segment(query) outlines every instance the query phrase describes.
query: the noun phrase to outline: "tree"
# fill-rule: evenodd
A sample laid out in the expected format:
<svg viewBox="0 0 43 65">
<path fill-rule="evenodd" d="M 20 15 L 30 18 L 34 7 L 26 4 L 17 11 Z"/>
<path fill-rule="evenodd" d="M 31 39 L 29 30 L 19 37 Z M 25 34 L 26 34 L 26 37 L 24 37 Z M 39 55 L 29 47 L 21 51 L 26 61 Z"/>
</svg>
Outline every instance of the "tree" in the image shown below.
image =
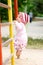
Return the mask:
<svg viewBox="0 0 43 65">
<path fill-rule="evenodd" d="M 3 8 L 0 7 L 1 14 L 2 20 L 8 20 L 8 14 L 7 9 Z M 7 4 L 7 1 L 5 0 L 1 0 L 1 3 Z"/>
<path fill-rule="evenodd" d="M 18 5 L 19 11 L 22 11 L 23 12 L 25 8 L 25 7 L 27 4 L 27 0 L 18 0 Z"/>
<path fill-rule="evenodd" d="M 43 0 L 18 0 L 18 10 L 22 12 L 25 12 L 29 14 L 29 11 L 32 10 L 35 17 L 36 16 L 43 16 Z M 0 8 L 1 14 L 2 19 L 4 20 L 8 20 L 8 10 L 3 8 Z M 12 0 L 12 7 L 13 19 L 14 17 L 14 0 Z M 3 4 L 7 4 L 7 0 L 0 0 L 0 2 L 5 3 Z"/>
<path fill-rule="evenodd" d="M 28 10 L 27 8 L 28 14 L 30 10 L 32 10 L 34 15 L 34 16 L 38 16 L 38 14 L 41 14 L 42 16 L 43 12 L 43 0 L 27 0 L 27 6 Z"/>
</svg>

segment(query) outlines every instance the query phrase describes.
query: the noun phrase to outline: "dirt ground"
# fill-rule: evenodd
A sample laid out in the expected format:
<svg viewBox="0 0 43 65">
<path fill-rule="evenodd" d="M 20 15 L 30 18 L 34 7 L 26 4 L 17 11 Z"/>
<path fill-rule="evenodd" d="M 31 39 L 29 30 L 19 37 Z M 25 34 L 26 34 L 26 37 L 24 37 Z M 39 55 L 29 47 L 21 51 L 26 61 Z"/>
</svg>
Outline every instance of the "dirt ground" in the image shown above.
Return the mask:
<svg viewBox="0 0 43 65">
<path fill-rule="evenodd" d="M 15 65 L 43 65 L 43 50 L 35 49 L 24 49 L 21 54 L 20 59 L 17 59 L 15 55 L 14 54 L 15 58 Z M 2 49 L 3 53 L 2 51 L 3 60 L 3 64 L 5 65 L 5 64 L 4 63 L 7 58 L 9 58 L 10 54 L 9 46 L 7 49 L 7 47 L 3 47 Z M 6 65 L 9 65 L 10 65 L 10 61 L 9 60 L 8 64 L 6 62 Z"/>
</svg>

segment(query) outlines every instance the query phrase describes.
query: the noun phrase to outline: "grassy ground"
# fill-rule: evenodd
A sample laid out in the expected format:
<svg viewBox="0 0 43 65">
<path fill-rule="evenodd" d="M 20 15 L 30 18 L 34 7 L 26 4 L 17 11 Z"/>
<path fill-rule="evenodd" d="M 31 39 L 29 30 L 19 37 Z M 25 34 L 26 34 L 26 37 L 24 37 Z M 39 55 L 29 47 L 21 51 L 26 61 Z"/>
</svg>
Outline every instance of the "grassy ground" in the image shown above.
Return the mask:
<svg viewBox="0 0 43 65">
<path fill-rule="evenodd" d="M 43 40 L 41 39 L 36 39 L 28 38 L 28 42 L 26 43 L 28 43 L 27 48 L 39 49 L 43 49 Z"/>
<path fill-rule="evenodd" d="M 8 37 L 3 37 L 2 39 L 2 43 L 8 40 L 10 38 Z M 9 43 L 8 43 L 3 46 L 7 47 Z"/>
<path fill-rule="evenodd" d="M 38 49 L 43 49 L 43 40 L 41 39 L 36 39 L 28 38 L 27 47 L 27 48 Z M 3 38 L 3 42 L 4 42 L 10 38 L 6 37 L 8 38 L 3 37 L 2 40 Z M 7 44 L 4 46 L 8 46 L 8 44 Z"/>
</svg>

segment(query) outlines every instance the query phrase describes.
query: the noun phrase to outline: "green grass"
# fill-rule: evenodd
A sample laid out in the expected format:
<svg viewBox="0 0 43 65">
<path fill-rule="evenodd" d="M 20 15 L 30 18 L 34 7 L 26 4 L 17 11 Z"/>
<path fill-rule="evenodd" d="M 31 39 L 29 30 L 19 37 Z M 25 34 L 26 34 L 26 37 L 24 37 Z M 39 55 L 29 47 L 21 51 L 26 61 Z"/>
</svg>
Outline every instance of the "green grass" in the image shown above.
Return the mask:
<svg viewBox="0 0 43 65">
<path fill-rule="evenodd" d="M 43 40 L 41 39 L 36 39 L 28 38 L 27 47 L 28 48 L 39 49 L 43 49 Z"/>
<path fill-rule="evenodd" d="M 2 23 L 4 23 L 8 22 L 8 20 L 2 20 Z"/>
<path fill-rule="evenodd" d="M 2 41 L 4 42 L 8 40 L 10 38 L 8 37 L 2 37 Z"/>
<path fill-rule="evenodd" d="M 8 37 L 3 37 L 2 40 L 2 42 L 4 42 L 8 40 L 10 38 Z M 10 44 L 8 43 L 4 45 L 6 47 Z"/>
</svg>

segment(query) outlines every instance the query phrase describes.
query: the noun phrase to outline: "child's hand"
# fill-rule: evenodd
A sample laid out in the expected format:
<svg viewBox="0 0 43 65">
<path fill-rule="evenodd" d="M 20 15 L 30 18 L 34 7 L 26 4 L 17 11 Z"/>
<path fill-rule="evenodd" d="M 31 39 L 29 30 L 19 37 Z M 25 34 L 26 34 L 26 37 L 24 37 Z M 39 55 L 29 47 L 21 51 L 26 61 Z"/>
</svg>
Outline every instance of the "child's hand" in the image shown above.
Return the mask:
<svg viewBox="0 0 43 65">
<path fill-rule="evenodd" d="M 15 19 L 19 22 L 20 22 L 20 18 L 18 17 Z"/>
</svg>

